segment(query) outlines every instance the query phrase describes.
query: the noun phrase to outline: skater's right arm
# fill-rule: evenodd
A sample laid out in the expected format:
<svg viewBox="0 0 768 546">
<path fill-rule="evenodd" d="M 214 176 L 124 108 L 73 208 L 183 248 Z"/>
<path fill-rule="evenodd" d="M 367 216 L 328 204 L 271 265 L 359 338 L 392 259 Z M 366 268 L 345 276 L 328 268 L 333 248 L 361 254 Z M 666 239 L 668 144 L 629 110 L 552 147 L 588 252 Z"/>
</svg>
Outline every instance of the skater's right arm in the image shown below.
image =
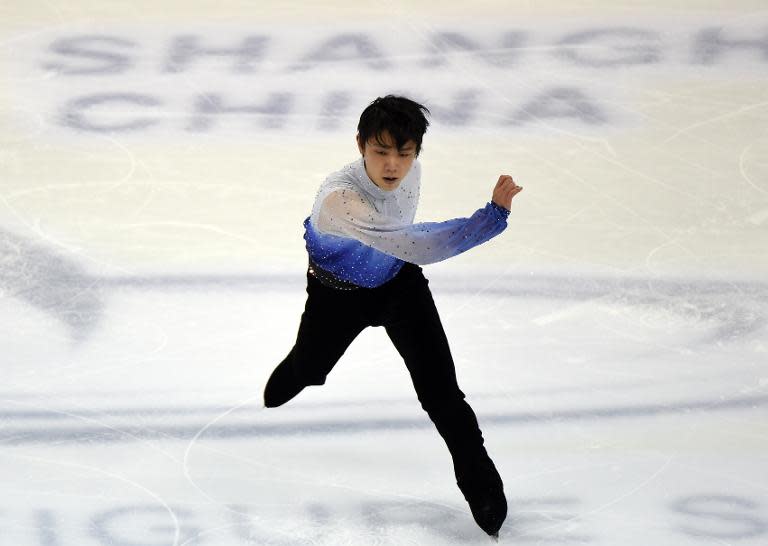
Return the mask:
<svg viewBox="0 0 768 546">
<path fill-rule="evenodd" d="M 508 175 L 500 175 L 493 192 L 492 201 L 496 204 L 510 211 L 512 200 L 523 188 L 515 183 L 512 177 Z"/>
<path fill-rule="evenodd" d="M 429 222 L 410 224 L 392 218 L 378 212 L 368 201 L 352 190 L 335 191 L 326 196 L 321 205 L 317 219 L 317 229 L 328 234 L 352 238 L 380 251 L 408 262 L 422 265 L 438 262 L 457 255 L 489 240 L 503 231 L 506 227 L 512 198 L 522 189 L 513 182 L 511 176 L 501 176 L 494 189 L 492 201 L 466 218 L 457 218 L 441 222 Z"/>
</svg>

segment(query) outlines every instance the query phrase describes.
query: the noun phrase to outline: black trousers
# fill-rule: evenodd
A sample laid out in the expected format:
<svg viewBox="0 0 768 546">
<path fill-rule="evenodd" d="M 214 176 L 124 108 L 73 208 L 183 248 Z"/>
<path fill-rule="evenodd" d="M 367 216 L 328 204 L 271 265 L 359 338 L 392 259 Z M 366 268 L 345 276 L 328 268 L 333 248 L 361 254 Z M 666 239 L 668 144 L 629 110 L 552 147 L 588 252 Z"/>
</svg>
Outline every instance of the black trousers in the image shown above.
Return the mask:
<svg viewBox="0 0 768 546">
<path fill-rule="evenodd" d="M 484 446 L 484 440 L 475 415 L 458 385 L 453 361 L 446 336 L 425 277 L 420 267 L 406 263 L 396 277 L 382 286 L 371 289 L 340 290 L 326 286 L 308 272 L 307 279 L 307 299 L 295 345 L 282 364 L 289 364 L 297 381 L 306 385 L 320 385 L 358 334 L 368 326 L 383 326 L 409 371 L 418 399 L 447 445 L 453 459 L 457 480 L 475 473 L 478 466 L 492 465 Z"/>
</svg>

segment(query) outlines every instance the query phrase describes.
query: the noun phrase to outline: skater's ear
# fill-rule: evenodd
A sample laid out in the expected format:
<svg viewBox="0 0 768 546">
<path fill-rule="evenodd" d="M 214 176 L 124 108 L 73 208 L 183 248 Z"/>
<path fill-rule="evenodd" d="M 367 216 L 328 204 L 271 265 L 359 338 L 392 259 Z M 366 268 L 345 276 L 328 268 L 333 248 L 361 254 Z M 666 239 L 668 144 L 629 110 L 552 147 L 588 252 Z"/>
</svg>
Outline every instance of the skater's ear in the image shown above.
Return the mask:
<svg viewBox="0 0 768 546">
<path fill-rule="evenodd" d="M 365 144 L 362 140 L 359 132 L 356 135 L 356 140 L 358 148 L 359 151 L 361 155 L 364 155 L 365 149 Z"/>
</svg>

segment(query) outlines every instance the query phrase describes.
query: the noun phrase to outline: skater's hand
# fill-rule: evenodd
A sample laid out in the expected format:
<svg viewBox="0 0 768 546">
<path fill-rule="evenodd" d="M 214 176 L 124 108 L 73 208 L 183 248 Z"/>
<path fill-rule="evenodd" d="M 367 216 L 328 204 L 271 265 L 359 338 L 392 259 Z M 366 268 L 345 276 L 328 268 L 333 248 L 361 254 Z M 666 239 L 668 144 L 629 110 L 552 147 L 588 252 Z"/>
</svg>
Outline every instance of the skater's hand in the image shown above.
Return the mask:
<svg viewBox="0 0 768 546">
<path fill-rule="evenodd" d="M 501 175 L 493 191 L 492 199 L 494 203 L 510 211 L 513 197 L 519 193 L 523 188 L 515 183 L 511 176 L 507 175 Z"/>
</svg>

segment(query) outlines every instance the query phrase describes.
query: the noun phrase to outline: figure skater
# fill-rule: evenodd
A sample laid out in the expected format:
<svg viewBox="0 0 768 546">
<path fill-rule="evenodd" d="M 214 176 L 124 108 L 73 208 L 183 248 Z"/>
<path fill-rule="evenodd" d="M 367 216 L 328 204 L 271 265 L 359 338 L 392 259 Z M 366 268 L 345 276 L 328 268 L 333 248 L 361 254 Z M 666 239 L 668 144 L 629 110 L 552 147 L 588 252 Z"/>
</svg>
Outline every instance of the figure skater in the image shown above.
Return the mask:
<svg viewBox="0 0 768 546">
<path fill-rule="evenodd" d="M 294 347 L 269 377 L 263 396 L 266 408 L 282 406 L 308 386 L 325 384 L 326 377 L 356 336 L 368 326 L 383 326 L 409 371 L 418 399 L 447 445 L 453 461 L 456 481 L 479 527 L 496 539 L 508 511 L 502 480 L 485 447 L 476 416 L 459 388 L 449 345 L 421 265 L 442 261 L 490 240 L 505 229 L 513 197 L 522 190 L 509 175 L 501 175 L 493 188 L 491 201 L 468 217 L 438 222 L 413 223 L 419 197 L 421 167 L 417 159 L 428 124 L 426 107 L 404 97 L 390 95 L 374 100 L 361 114 L 356 137 L 360 158 L 328 176 L 319 189 L 311 215 L 304 221 L 306 246 L 308 253 L 307 298 Z"/>
</svg>

